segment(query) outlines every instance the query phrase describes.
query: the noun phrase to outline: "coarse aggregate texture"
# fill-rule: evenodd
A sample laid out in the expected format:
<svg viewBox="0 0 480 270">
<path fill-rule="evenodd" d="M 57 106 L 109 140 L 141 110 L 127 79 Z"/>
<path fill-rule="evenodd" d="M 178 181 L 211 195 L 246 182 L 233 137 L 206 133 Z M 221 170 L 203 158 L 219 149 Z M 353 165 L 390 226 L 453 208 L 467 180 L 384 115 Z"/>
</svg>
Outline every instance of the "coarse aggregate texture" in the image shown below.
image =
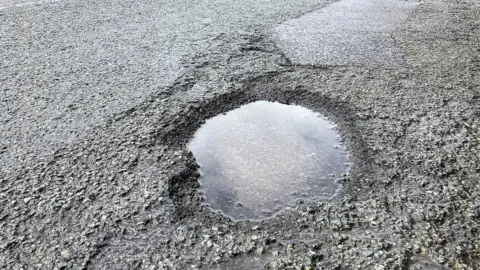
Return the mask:
<svg viewBox="0 0 480 270">
<path fill-rule="evenodd" d="M 191 53 L 188 63 L 174 70 L 180 74 L 162 87 L 147 83 L 147 78 L 157 79 L 155 67 L 142 67 L 151 57 L 137 58 L 138 65 L 126 65 L 131 58 L 106 51 L 105 60 L 117 59 L 111 70 L 93 59 L 87 44 L 108 42 L 108 35 L 101 31 L 83 46 L 73 47 L 84 53 L 78 59 L 87 62 L 92 72 L 73 71 L 66 76 L 77 82 L 73 92 L 52 88 L 56 64 L 61 72 L 68 70 L 62 58 L 51 68 L 37 55 L 39 51 L 53 59 L 62 55 L 60 41 L 76 34 L 95 32 L 88 21 L 76 30 L 40 43 L 41 39 L 22 33 L 16 16 L 34 18 L 36 28 L 51 13 L 49 26 L 38 32 L 39 36 L 50 37 L 62 27 L 77 25 L 71 15 L 64 14 L 64 23 L 55 23 L 64 12 L 81 15 L 84 2 L 57 2 L 46 9 L 0 10 L 1 48 L 18 38 L 25 39 L 23 50 L 13 46 L 0 50 L 3 67 L 0 71 L 2 92 L 2 154 L 14 147 L 37 147 L 50 132 L 22 133 L 36 128 L 35 123 L 45 123 L 52 112 L 37 111 L 33 93 L 56 89 L 45 106 L 66 106 L 67 93 L 74 95 L 92 90 L 80 86 L 83 82 L 118 83 L 117 87 L 89 93 L 112 93 L 112 99 L 135 96 L 134 86 L 150 85 L 153 89 L 126 108 L 107 109 L 101 121 L 87 124 L 93 117 L 74 118 L 91 129 L 76 129 L 74 140 L 43 148 L 54 152 L 42 158 L 27 158 L 19 151 L 20 161 L 2 163 L 0 174 L 0 266 L 9 269 L 32 268 L 102 269 L 109 268 L 177 269 L 214 268 L 246 256 L 265 256 L 267 269 L 468 269 L 480 269 L 480 192 L 478 182 L 480 170 L 479 152 L 480 124 L 480 10 L 471 1 L 425 1 L 392 35 L 396 45 L 403 53 L 403 65 L 393 68 L 371 68 L 360 66 L 296 66 L 283 56 L 268 34 L 271 29 L 267 24 L 246 27 L 243 32 L 233 31 L 212 36 L 206 49 Z M 331 200 L 310 203 L 283 212 L 273 219 L 257 222 L 233 222 L 203 207 L 196 189 L 197 167 L 185 144 L 205 119 L 255 100 L 267 100 L 298 104 L 329 116 L 337 122 L 351 150 L 354 165 L 340 195 Z M 81 111 L 102 115 L 99 102 L 71 99 Z M 126 35 L 119 33 L 119 42 L 112 42 L 113 49 L 126 41 Z M 279 21 L 288 19 L 293 12 L 276 16 Z M 133 4 L 124 10 L 137 10 L 142 4 Z M 158 8 L 144 6 L 146 12 L 158 12 Z M 31 125 L 12 124 L 20 119 Z M 91 12 L 107 12 L 93 6 Z M 117 22 L 111 28 L 129 25 Z M 57 120 L 60 127 L 69 121 Z M 125 73 L 112 70 L 126 68 Z M 137 70 L 144 75 L 133 76 Z M 107 26 L 115 21 L 106 19 Z"/>
<path fill-rule="evenodd" d="M 275 2 L 241 1 L 158 1 L 154 0 L 128 1 L 111 0 L 93 1 L 64 0 L 32 2 L 15 1 L 0 10 L 0 56 L 1 61 L 0 85 L 2 93 L 0 105 L 0 172 L 10 174 L 12 168 L 34 163 L 38 160 L 48 160 L 55 150 L 75 141 L 90 132 L 91 128 L 101 125 L 114 115 L 133 109 L 150 95 L 168 90 L 175 80 L 183 74 L 195 55 L 207 51 L 217 38 L 279 23 L 286 17 L 297 15 L 323 5 L 325 1 L 302 0 L 293 2 L 284 0 Z"/>
</svg>

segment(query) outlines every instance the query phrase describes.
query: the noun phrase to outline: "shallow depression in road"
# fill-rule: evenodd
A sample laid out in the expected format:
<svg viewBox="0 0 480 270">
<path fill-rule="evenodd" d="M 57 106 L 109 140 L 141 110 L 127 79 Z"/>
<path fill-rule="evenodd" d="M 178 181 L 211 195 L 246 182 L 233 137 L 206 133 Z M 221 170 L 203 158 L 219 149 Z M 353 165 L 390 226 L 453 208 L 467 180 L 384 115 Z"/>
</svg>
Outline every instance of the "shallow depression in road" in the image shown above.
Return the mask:
<svg viewBox="0 0 480 270">
<path fill-rule="evenodd" d="M 258 220 L 272 217 L 286 207 L 295 205 L 314 198 L 332 198 L 340 187 L 336 180 L 346 174 L 350 164 L 347 153 L 334 124 L 317 113 L 303 107 L 264 101 L 257 101 L 210 119 L 198 130 L 188 145 L 200 167 L 200 175 L 201 190 L 205 193 L 206 201 L 212 209 L 216 210 L 234 220 Z"/>
</svg>

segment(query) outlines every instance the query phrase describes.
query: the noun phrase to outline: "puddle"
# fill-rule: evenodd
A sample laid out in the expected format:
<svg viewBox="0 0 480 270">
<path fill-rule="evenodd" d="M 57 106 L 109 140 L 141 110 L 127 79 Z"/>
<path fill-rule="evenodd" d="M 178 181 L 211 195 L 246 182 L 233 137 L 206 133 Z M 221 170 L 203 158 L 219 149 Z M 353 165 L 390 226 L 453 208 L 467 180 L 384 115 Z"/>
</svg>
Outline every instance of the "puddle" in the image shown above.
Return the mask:
<svg viewBox="0 0 480 270">
<path fill-rule="evenodd" d="M 392 0 L 341 0 L 316 11 L 307 14 L 298 18 L 287 21 L 275 28 L 274 32 L 278 45 L 288 58 L 294 63 L 302 65 L 362 65 L 375 67 L 380 66 L 397 66 L 402 63 L 401 54 L 390 34 L 402 24 L 419 4 L 419 2 Z"/>
<path fill-rule="evenodd" d="M 200 188 L 205 194 L 205 201 L 213 209 L 235 221 L 242 220 L 258 220 L 272 217 L 286 207 L 297 205 L 313 198 L 330 198 L 335 195 L 340 186 L 335 181 L 347 173 L 349 162 L 347 154 L 334 124 L 325 119 L 321 115 L 303 107 L 264 101 L 257 101 L 210 119 L 197 131 L 188 146 L 200 167 Z"/>
</svg>

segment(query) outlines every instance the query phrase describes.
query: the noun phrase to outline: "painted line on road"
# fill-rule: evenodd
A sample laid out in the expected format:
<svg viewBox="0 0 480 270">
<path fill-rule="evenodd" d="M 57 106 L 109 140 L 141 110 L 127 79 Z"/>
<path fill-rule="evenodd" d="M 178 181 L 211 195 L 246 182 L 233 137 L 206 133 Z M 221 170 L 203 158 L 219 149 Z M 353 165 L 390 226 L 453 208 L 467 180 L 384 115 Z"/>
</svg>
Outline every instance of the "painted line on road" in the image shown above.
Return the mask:
<svg viewBox="0 0 480 270">
<path fill-rule="evenodd" d="M 5 6 L 0 6 L 0 10 L 4 10 L 12 8 L 18 8 L 30 6 L 39 5 L 43 5 L 58 2 L 63 1 L 65 0 L 42 0 L 38 1 L 34 1 L 22 3 L 13 4 Z"/>
</svg>

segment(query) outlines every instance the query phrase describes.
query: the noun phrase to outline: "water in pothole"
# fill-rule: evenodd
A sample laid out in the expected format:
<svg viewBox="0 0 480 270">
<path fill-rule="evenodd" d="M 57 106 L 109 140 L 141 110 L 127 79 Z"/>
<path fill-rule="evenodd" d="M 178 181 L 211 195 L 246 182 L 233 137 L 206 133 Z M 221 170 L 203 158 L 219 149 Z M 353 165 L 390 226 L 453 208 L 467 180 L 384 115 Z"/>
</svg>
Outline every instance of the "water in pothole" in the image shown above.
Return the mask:
<svg viewBox="0 0 480 270">
<path fill-rule="evenodd" d="M 258 101 L 209 119 L 195 134 L 188 146 L 200 167 L 200 189 L 205 193 L 205 202 L 213 209 L 229 217 L 234 221 L 245 220 L 258 220 L 273 217 L 284 208 L 297 205 L 313 198 L 332 198 L 340 187 L 336 180 L 344 176 L 349 168 L 349 159 L 335 125 L 317 113 L 303 107 L 264 101 Z"/>
</svg>

